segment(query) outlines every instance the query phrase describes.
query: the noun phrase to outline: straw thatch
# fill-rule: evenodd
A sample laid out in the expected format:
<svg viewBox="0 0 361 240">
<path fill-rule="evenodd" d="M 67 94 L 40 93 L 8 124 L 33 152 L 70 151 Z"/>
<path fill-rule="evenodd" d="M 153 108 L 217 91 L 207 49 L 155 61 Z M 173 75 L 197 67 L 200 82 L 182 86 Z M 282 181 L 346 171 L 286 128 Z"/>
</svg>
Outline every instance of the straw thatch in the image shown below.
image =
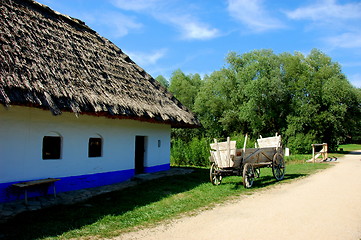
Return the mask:
<svg viewBox="0 0 361 240">
<path fill-rule="evenodd" d="M 56 115 L 64 111 L 69 111 L 78 114 L 87 114 L 117 118 L 126 118 L 170 124 L 174 127 L 194 127 L 199 126 L 199 122 L 191 112 L 186 108 L 171 94 L 135 63 L 115 45 L 92 30 L 81 21 L 58 13 L 43 5 L 31 0 L 1 0 L 0 72 L 0 103 L 6 106 L 17 105 L 49 109 Z"/>
</svg>

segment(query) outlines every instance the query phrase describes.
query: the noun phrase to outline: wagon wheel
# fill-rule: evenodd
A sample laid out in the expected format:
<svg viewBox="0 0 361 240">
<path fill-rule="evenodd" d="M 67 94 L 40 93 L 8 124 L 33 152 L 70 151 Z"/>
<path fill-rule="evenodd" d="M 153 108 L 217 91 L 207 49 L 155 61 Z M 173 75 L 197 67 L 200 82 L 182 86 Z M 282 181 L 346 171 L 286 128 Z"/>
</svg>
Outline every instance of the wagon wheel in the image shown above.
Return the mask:
<svg viewBox="0 0 361 240">
<path fill-rule="evenodd" d="M 279 181 L 283 179 L 284 178 L 285 170 L 285 164 L 284 159 L 282 154 L 277 152 L 273 157 L 272 168 L 272 170 L 273 174 L 277 181 Z"/>
<path fill-rule="evenodd" d="M 255 168 L 254 170 L 255 176 L 255 178 L 259 178 L 260 176 L 260 168 Z"/>
<path fill-rule="evenodd" d="M 250 188 L 252 185 L 254 180 L 255 174 L 254 169 L 252 165 L 253 164 L 247 163 L 244 165 L 243 172 L 243 184 L 245 188 Z"/>
<path fill-rule="evenodd" d="M 212 163 L 210 170 L 210 180 L 213 185 L 220 185 L 222 180 L 222 177 L 219 172 L 219 167 L 214 163 Z"/>
</svg>

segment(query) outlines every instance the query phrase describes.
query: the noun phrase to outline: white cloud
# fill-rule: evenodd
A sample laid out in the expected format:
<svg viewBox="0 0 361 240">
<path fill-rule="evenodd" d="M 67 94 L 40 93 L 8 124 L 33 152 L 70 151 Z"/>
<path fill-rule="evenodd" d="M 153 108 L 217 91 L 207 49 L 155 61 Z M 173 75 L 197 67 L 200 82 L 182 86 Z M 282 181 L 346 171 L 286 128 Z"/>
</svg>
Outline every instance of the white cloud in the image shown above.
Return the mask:
<svg viewBox="0 0 361 240">
<path fill-rule="evenodd" d="M 325 38 L 325 41 L 329 44 L 334 47 L 341 48 L 361 48 L 361 31 L 357 32 L 348 32 L 338 35 L 330 37 Z"/>
<path fill-rule="evenodd" d="M 294 10 L 285 12 L 288 18 L 295 20 L 307 20 L 312 22 L 308 27 L 326 35 L 320 39 L 325 42 L 330 48 L 361 48 L 361 2 L 353 2 L 344 4 L 340 4 L 335 0 L 321 0 L 306 6 L 300 7 Z"/>
<path fill-rule="evenodd" d="M 184 37 L 187 39 L 201 39 L 199 40 L 206 39 L 210 39 L 218 36 L 219 34 L 219 30 L 215 28 L 211 28 L 205 25 L 205 24 L 194 22 L 190 22 L 183 25 L 180 25 L 184 31 Z"/>
<path fill-rule="evenodd" d="M 146 66 L 155 65 L 158 61 L 159 60 L 165 56 L 167 52 L 167 49 L 163 48 L 164 49 L 159 49 L 155 51 L 149 53 L 141 52 L 133 52 L 125 51 L 126 54 L 130 56 L 131 59 L 139 65 L 142 66 Z"/>
<path fill-rule="evenodd" d="M 215 28 L 213 28 L 209 26 L 205 23 L 200 22 L 196 19 L 195 19 L 191 16 L 183 15 L 179 16 L 176 16 L 165 14 L 161 16 L 164 22 L 165 21 L 175 26 L 179 29 L 180 29 L 182 36 L 183 39 L 191 39 L 204 40 L 214 38 L 219 36 L 219 30 Z"/>
<path fill-rule="evenodd" d="M 134 18 L 122 14 L 117 12 L 94 12 L 92 13 L 85 14 L 80 18 L 95 29 L 101 29 L 100 34 L 106 36 L 110 37 L 119 38 L 124 36 L 128 34 L 130 30 L 141 29 L 143 26 L 142 24 L 137 22 Z"/>
<path fill-rule="evenodd" d="M 287 11 L 286 14 L 290 19 L 294 19 L 298 20 L 302 19 L 309 20 L 327 22 L 334 22 L 335 19 L 339 20 L 360 19 L 361 17 L 361 3 L 356 2 L 354 3 L 350 3 L 342 5 L 337 4 L 335 0 L 323 0 L 311 5 L 304 7 L 300 7 L 293 11 Z"/>
<path fill-rule="evenodd" d="M 121 9 L 127 10 L 138 11 L 144 10 L 148 10 L 155 7 L 159 4 L 161 4 L 161 1 L 159 0 L 112 0 L 111 2 L 117 7 Z"/>
<path fill-rule="evenodd" d="M 274 29 L 284 28 L 284 24 L 277 19 L 270 16 L 263 6 L 263 0 L 255 0 L 251 1 L 247 0 L 228 0 L 228 5 L 227 9 L 230 15 L 234 18 L 247 26 L 252 30 L 256 32 L 261 32 Z"/>
<path fill-rule="evenodd" d="M 154 77 L 161 75 L 165 77 L 166 79 L 170 79 L 171 76 L 175 69 L 182 69 L 183 72 L 187 74 L 192 74 L 196 73 L 200 74 L 203 78 L 205 74 L 211 75 L 209 74 L 215 69 L 209 71 L 205 73 L 200 72 L 197 65 L 191 64 L 195 61 L 199 61 L 199 59 L 205 56 L 209 56 L 213 53 L 213 49 L 209 49 L 207 50 L 203 49 L 199 49 L 191 52 L 187 52 L 185 57 L 184 58 L 180 58 L 179 61 L 175 62 L 166 62 L 162 64 L 155 64 L 150 66 L 146 66 L 146 71 Z"/>
<path fill-rule="evenodd" d="M 192 7 L 187 5 L 177 5 L 171 4 L 175 2 L 173 2 L 162 0 L 112 0 L 113 5 L 121 9 L 134 11 L 141 14 L 146 14 L 151 16 L 155 19 L 162 23 L 170 25 L 176 28 L 180 31 L 182 39 L 187 39 L 204 40 L 214 38 L 219 36 L 219 30 L 210 26 L 206 23 L 203 22 L 197 17 L 196 12 L 192 11 Z"/>
</svg>

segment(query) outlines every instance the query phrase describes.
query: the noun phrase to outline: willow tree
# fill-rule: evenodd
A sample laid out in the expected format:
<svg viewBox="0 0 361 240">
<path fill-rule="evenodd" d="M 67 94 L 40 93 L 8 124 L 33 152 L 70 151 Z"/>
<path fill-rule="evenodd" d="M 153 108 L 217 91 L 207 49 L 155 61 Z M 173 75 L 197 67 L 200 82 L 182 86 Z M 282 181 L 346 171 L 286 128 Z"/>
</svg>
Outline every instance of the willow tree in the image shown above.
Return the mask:
<svg viewBox="0 0 361 240">
<path fill-rule="evenodd" d="M 188 108 L 193 111 L 194 109 L 194 105 L 196 97 L 197 96 L 202 84 L 202 80 L 199 74 L 190 74 L 186 75 L 185 73 L 178 69 L 172 73 L 170 80 L 170 84 L 168 90 L 173 93 L 176 98 L 184 105 Z M 195 137 L 202 135 L 202 130 L 184 129 L 172 129 L 172 139 L 180 139 L 184 141 L 189 142 Z"/>
<path fill-rule="evenodd" d="M 154 79 L 157 81 L 164 87 L 167 88 L 169 87 L 169 83 L 165 77 L 161 75 L 159 75 Z"/>
<path fill-rule="evenodd" d="M 239 129 L 240 125 L 240 122 L 238 118 L 238 106 L 237 102 L 239 98 L 236 93 L 238 88 L 233 73 L 226 69 L 221 69 L 223 70 L 213 72 L 210 76 L 204 76 L 203 83 L 199 91 L 195 101 L 194 110 L 205 129 L 205 135 L 212 137 L 224 137 Z"/>
<path fill-rule="evenodd" d="M 177 70 L 172 73 L 170 80 L 169 90 L 173 93 L 175 97 L 179 100 L 186 106 L 190 109 L 193 109 L 194 102 L 199 90 L 202 83 L 201 79 L 199 74 L 191 74 L 187 75 L 180 70 Z"/>
<path fill-rule="evenodd" d="M 310 142 L 328 143 L 332 150 L 345 140 L 346 136 L 350 135 L 360 121 L 360 100 L 357 96 L 357 91 L 349 82 L 346 77 L 342 72 L 341 67 L 337 62 L 333 62 L 330 57 L 318 50 L 314 49 L 307 57 L 299 53 L 293 56 L 289 54 L 282 54 L 282 60 L 285 74 L 284 78 L 287 83 L 291 100 L 291 110 L 287 118 L 287 129 L 285 133 L 289 140 L 290 145 L 297 151 L 304 152 L 310 149 Z"/>
<path fill-rule="evenodd" d="M 283 135 L 284 142 L 294 152 L 304 153 L 311 151 L 311 143 L 328 143 L 332 150 L 349 138 L 360 136 L 361 122 L 360 90 L 352 86 L 342 72 L 341 66 L 319 50 L 315 49 L 306 56 L 298 52 L 276 54 L 271 50 L 257 50 L 242 54 L 232 52 L 227 55 L 225 67 L 201 79 L 198 74 L 192 75 L 187 75 L 178 70 L 173 73 L 169 88 L 180 101 L 196 113 L 204 127 L 196 133 L 211 137 L 225 137 L 236 134 L 243 134 L 247 133 L 253 137 L 274 135 L 276 132 Z M 190 132 L 178 131 L 189 140 L 193 136 Z"/>
</svg>

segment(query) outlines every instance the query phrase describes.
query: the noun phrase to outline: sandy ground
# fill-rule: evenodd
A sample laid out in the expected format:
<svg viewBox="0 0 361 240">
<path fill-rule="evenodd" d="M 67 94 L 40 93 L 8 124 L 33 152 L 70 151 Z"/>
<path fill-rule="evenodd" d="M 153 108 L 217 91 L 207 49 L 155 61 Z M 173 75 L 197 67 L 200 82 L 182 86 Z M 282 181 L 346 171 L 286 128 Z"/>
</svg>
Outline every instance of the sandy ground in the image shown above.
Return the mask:
<svg viewBox="0 0 361 240">
<path fill-rule="evenodd" d="M 260 192 L 203 212 L 195 216 L 186 217 L 155 227 L 121 235 L 114 239 L 121 240 L 135 239 L 150 240 L 190 239 L 201 240 L 222 239 L 226 240 L 255 239 L 259 240 L 264 239 L 270 240 L 293 239 L 361 240 L 361 150 L 340 158 L 336 166 L 306 178 L 287 184 L 283 184 L 268 190 Z"/>
</svg>

